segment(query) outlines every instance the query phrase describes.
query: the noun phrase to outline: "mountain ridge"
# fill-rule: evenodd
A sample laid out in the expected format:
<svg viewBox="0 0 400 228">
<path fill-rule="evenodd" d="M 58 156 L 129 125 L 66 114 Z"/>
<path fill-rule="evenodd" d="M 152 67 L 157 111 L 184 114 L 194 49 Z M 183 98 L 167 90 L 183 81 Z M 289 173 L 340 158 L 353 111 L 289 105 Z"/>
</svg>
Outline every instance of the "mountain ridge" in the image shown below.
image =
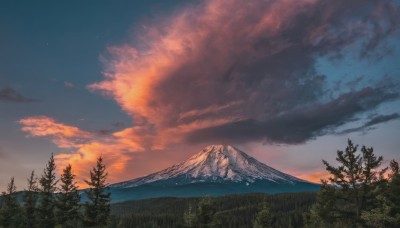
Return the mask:
<svg viewBox="0 0 400 228">
<path fill-rule="evenodd" d="M 235 182 L 237 183 L 244 182 L 248 185 L 257 181 L 263 180 L 278 183 L 293 184 L 297 182 L 308 183 L 312 183 L 277 170 L 259 161 L 242 151 L 231 145 L 209 145 L 199 152 L 192 156 L 187 160 L 169 167 L 163 170 L 141 177 L 118 183 L 112 184 L 111 187 L 118 188 L 128 188 L 137 187 L 141 185 L 148 184 L 175 179 L 175 185 L 180 185 L 203 182 L 219 183 L 224 182 Z"/>
</svg>

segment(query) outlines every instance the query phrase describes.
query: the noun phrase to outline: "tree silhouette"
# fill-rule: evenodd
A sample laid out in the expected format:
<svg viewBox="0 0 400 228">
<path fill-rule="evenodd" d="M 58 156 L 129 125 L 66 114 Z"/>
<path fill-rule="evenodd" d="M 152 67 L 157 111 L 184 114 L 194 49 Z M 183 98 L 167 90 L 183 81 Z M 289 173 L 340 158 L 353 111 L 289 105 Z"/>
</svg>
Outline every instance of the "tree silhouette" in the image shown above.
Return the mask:
<svg viewBox="0 0 400 228">
<path fill-rule="evenodd" d="M 22 217 L 20 207 L 16 198 L 16 187 L 14 183 L 14 177 L 12 177 L 7 187 L 6 191 L 2 193 L 3 200 L 2 205 L 0 212 L 0 224 L 4 226 L 5 227 L 18 227 L 21 222 Z"/>
<path fill-rule="evenodd" d="M 56 223 L 54 214 L 55 200 L 54 194 L 57 189 L 56 185 L 58 181 L 56 177 L 56 167 L 53 154 L 52 154 L 40 179 L 40 202 L 38 208 L 38 223 L 40 227 L 47 228 L 53 228 Z"/>
<path fill-rule="evenodd" d="M 107 188 L 106 179 L 108 174 L 106 171 L 106 167 L 103 163 L 103 156 L 98 156 L 96 165 L 90 172 L 90 180 L 84 181 L 90 186 L 86 193 L 89 200 L 85 205 L 85 209 L 84 222 L 86 226 L 98 227 L 102 227 L 107 225 L 109 220 L 110 212 L 110 196 L 111 194 L 107 192 Z"/>
<path fill-rule="evenodd" d="M 345 151 L 338 151 L 336 160 L 339 164 L 338 168 L 331 165 L 323 159 L 327 171 L 332 175 L 328 180 L 322 180 L 322 186 L 317 198 L 317 202 L 313 207 L 310 214 L 309 226 L 313 227 L 350 227 L 365 226 L 364 222 L 361 217 L 362 212 L 370 209 L 374 207 L 378 193 L 375 188 L 385 181 L 383 175 L 387 169 L 378 170 L 383 160 L 382 156 L 376 157 L 372 148 L 362 147 L 361 154 L 357 154 L 358 146 L 354 145 L 351 140 L 348 140 L 348 144 Z"/>
<path fill-rule="evenodd" d="M 39 189 L 37 181 L 37 178 L 35 177 L 35 173 L 36 172 L 32 171 L 30 176 L 27 180 L 28 184 L 28 187 L 23 197 L 24 206 L 23 206 L 25 218 L 25 226 L 28 228 L 32 228 L 37 224 L 36 215 L 36 205 L 38 198 L 38 193 Z"/>
<path fill-rule="evenodd" d="M 55 211 L 57 223 L 63 228 L 72 227 L 70 228 L 77 227 L 79 222 L 80 196 L 77 189 L 78 189 L 77 183 L 75 181 L 75 176 L 72 172 L 72 168 L 69 163 L 63 170 L 60 179 L 61 183 L 60 187 L 60 191 L 57 196 L 56 211 Z"/>
<path fill-rule="evenodd" d="M 378 196 L 376 197 L 378 202 L 377 206 L 369 210 L 364 211 L 361 216 L 368 228 L 369 227 L 379 228 L 392 227 L 400 227 L 400 178 L 399 165 L 394 159 L 390 163 L 391 173 L 388 175 L 389 177 L 385 185 L 381 185 L 377 188 Z"/>
</svg>

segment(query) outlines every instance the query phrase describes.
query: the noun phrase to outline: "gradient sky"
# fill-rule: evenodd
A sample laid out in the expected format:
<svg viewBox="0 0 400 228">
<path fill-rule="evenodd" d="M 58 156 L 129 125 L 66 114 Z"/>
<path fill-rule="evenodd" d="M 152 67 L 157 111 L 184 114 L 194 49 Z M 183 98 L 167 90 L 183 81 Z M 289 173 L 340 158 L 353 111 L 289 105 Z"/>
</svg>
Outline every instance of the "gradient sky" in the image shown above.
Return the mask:
<svg viewBox="0 0 400 228">
<path fill-rule="evenodd" d="M 377 154 L 385 156 L 385 160 L 400 159 L 400 100 L 400 30 L 399 1 L 389 0 L 266 0 L 243 1 L 234 0 L 180 1 L 176 0 L 116 1 L 40 1 L 0 1 L 0 189 L 4 189 L 11 176 L 15 176 L 19 189 L 24 188 L 27 176 L 33 169 L 40 175 L 51 153 L 55 155 L 59 170 L 70 162 L 81 180 L 87 178 L 88 170 L 100 153 L 104 156 L 110 173 L 109 182 L 116 182 L 145 175 L 186 159 L 209 144 L 232 144 L 272 167 L 308 180 L 317 181 L 326 174 L 321 159 L 333 162 L 338 149 L 344 149 L 348 138 L 361 145 L 373 146 Z"/>
</svg>

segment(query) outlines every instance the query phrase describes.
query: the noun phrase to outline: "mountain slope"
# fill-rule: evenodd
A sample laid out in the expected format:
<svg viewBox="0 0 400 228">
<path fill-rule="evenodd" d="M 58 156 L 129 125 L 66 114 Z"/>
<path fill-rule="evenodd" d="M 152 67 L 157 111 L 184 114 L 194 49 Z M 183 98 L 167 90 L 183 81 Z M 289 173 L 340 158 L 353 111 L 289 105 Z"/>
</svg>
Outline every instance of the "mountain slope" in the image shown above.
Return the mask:
<svg viewBox="0 0 400 228">
<path fill-rule="evenodd" d="M 113 199 L 118 201 L 135 198 L 148 198 L 164 196 L 187 196 L 210 195 L 220 195 L 238 193 L 258 192 L 277 193 L 283 192 L 314 191 L 319 189 L 319 185 L 302 180 L 274 169 L 258 161 L 252 157 L 232 146 L 226 145 L 211 145 L 206 147 L 201 151 L 183 162 L 147 176 L 119 183 L 114 184 L 110 186 L 113 193 Z"/>
</svg>

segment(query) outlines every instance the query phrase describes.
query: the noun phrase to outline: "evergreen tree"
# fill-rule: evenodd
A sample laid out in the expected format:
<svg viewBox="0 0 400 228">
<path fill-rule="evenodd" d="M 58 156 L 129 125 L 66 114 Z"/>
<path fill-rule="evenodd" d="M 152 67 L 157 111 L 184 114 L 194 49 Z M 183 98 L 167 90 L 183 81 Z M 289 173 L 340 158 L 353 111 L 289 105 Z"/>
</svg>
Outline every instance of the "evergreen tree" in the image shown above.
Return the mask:
<svg viewBox="0 0 400 228">
<path fill-rule="evenodd" d="M 106 178 L 108 174 L 106 171 L 106 167 L 103 163 L 103 159 L 101 155 L 97 160 L 96 166 L 90 171 L 90 180 L 84 181 L 89 185 L 89 189 L 86 193 L 88 197 L 89 202 L 85 204 L 85 209 L 84 221 L 86 226 L 99 227 L 106 226 L 108 222 L 110 214 L 110 196 L 111 194 L 107 192 Z"/>
<path fill-rule="evenodd" d="M 385 198 L 388 200 L 386 201 L 391 203 L 389 205 L 390 209 L 388 213 L 389 217 L 393 218 L 391 223 L 388 225 L 392 225 L 394 227 L 400 227 L 400 176 L 399 163 L 394 160 L 392 160 L 390 165 L 392 172 L 390 176 L 388 188 L 385 194 Z"/>
<path fill-rule="evenodd" d="M 386 188 L 379 187 L 376 191 L 379 191 L 379 195 L 377 197 L 378 202 L 378 206 L 370 210 L 364 211 L 361 216 L 365 223 L 367 227 L 381 228 L 390 227 L 400 227 L 400 179 L 399 164 L 393 159 L 390 164 L 391 169 L 391 173 L 387 182 Z"/>
<path fill-rule="evenodd" d="M 382 162 L 383 157 L 376 157 L 373 152 L 373 148 L 362 147 L 361 154 L 357 154 L 358 147 L 348 140 L 348 145 L 344 151 L 338 151 L 336 159 L 340 164 L 337 168 L 324 161 L 326 169 L 331 175 L 330 179 L 322 181 L 322 186 L 317 198 L 317 202 L 311 210 L 309 217 L 308 226 L 329 227 L 350 227 L 365 226 L 361 217 L 363 211 L 371 209 L 376 203 L 377 192 L 374 190 L 379 184 L 384 182 L 383 175 L 386 170 L 377 171 Z"/>
<path fill-rule="evenodd" d="M 63 228 L 72 227 L 77 227 L 79 222 L 80 196 L 77 189 L 78 189 L 77 183 L 75 181 L 75 176 L 72 172 L 72 168 L 69 163 L 63 171 L 60 180 L 61 182 L 60 191 L 57 196 L 56 211 L 55 211 L 57 223 Z"/>
<path fill-rule="evenodd" d="M 38 214 L 38 221 L 39 227 L 46 228 L 53 228 L 56 223 L 54 214 L 55 200 L 54 194 L 57 189 L 56 185 L 58 181 L 56 178 L 56 167 L 53 154 L 52 154 L 40 179 L 40 202 L 37 210 Z"/>
<path fill-rule="evenodd" d="M 12 177 L 10 182 L 7 187 L 7 190 L 4 192 L 2 192 L 2 206 L 0 212 L 0 224 L 1 226 L 6 228 L 11 227 L 18 227 L 21 225 L 22 219 L 20 207 L 16 198 L 16 187 L 14 183 L 14 177 Z"/>
<path fill-rule="evenodd" d="M 190 204 L 188 210 L 184 212 L 184 221 L 185 227 L 192 228 L 190 227 L 195 227 L 196 223 L 196 215 L 193 210 L 192 208 L 192 204 L 191 206 Z"/>
<path fill-rule="evenodd" d="M 253 225 L 254 228 L 268 228 L 272 227 L 272 217 L 266 202 L 264 202 L 263 205 L 262 209 L 256 216 L 256 218 Z"/>
<path fill-rule="evenodd" d="M 338 217 L 335 211 L 336 207 L 335 208 L 336 203 L 335 192 L 336 190 L 334 186 L 329 185 L 327 180 L 321 180 L 322 184 L 320 191 L 317 194 L 317 201 L 312 207 L 309 213 L 305 213 L 305 227 L 312 228 L 318 227 L 323 228 L 328 228 L 340 227 L 339 221 L 336 221 Z"/>
<path fill-rule="evenodd" d="M 196 227 L 212 227 L 214 219 L 214 216 L 216 212 L 216 209 L 212 202 L 210 198 L 206 197 L 201 199 L 198 205 L 198 207 L 196 215 Z"/>
<path fill-rule="evenodd" d="M 35 175 L 34 171 L 32 171 L 30 176 L 27 180 L 28 184 L 28 187 L 23 197 L 24 206 L 23 206 L 25 218 L 25 226 L 28 228 L 33 228 L 37 224 L 36 217 L 36 205 L 38 197 L 38 192 L 39 188 L 37 184 L 37 179 Z"/>
</svg>

